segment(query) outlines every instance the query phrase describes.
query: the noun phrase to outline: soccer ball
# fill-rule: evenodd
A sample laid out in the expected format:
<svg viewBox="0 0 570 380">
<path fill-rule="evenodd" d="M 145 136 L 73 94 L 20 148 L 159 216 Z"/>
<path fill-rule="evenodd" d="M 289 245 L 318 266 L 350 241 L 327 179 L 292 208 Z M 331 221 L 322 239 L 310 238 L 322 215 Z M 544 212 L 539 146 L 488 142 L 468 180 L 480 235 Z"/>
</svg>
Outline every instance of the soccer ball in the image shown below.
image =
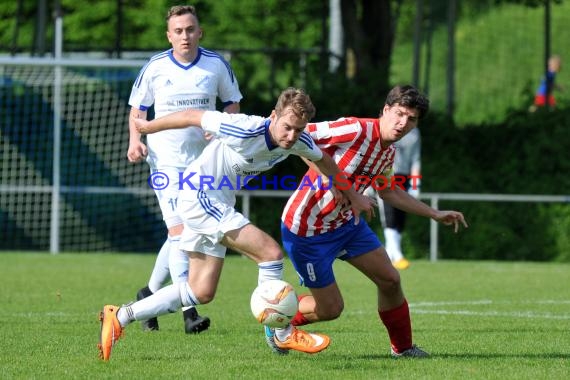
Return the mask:
<svg viewBox="0 0 570 380">
<path fill-rule="evenodd" d="M 262 324 L 269 327 L 279 328 L 287 326 L 298 310 L 298 300 L 293 286 L 286 282 L 281 280 L 268 280 L 261 284 L 253 291 L 250 302 L 251 310 L 255 318 Z"/>
</svg>

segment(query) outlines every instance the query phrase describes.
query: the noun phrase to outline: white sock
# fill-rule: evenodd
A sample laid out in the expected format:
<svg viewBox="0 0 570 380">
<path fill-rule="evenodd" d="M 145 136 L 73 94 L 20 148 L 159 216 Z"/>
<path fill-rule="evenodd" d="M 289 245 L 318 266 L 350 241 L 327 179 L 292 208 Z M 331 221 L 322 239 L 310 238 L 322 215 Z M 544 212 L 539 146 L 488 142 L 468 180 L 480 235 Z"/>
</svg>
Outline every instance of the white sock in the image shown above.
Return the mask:
<svg viewBox="0 0 570 380">
<path fill-rule="evenodd" d="M 258 264 L 258 285 L 265 281 L 275 279 L 283 279 L 284 263 L 283 259 L 280 260 L 264 262 Z M 275 333 L 278 340 L 283 341 L 287 340 L 291 333 L 293 328 L 290 323 L 287 327 L 283 328 L 276 328 Z"/>
<path fill-rule="evenodd" d="M 170 251 L 169 256 L 169 264 L 170 276 L 174 284 L 175 283 L 187 283 L 188 276 L 189 272 L 189 258 L 187 253 L 179 248 L 180 235 L 175 237 L 171 237 Z M 183 307 L 182 310 L 185 311 L 193 307 L 192 305 L 187 307 Z"/>
<path fill-rule="evenodd" d="M 401 250 L 401 236 L 400 232 L 395 229 L 391 228 L 385 228 L 384 232 L 386 244 L 385 245 L 386 250 L 391 261 L 397 261 L 403 258 L 403 254 Z"/>
<path fill-rule="evenodd" d="M 180 296 L 182 301 L 182 305 L 180 306 L 189 307 L 193 307 L 196 305 L 200 304 L 200 303 L 193 292 L 193 291 L 188 283 L 180 283 L 179 286 L 180 292 Z"/>
<path fill-rule="evenodd" d="M 263 262 L 258 264 L 258 285 L 265 281 L 275 279 L 282 279 L 283 275 L 284 267 L 283 259 L 279 259 L 281 260 Z"/>
<path fill-rule="evenodd" d="M 170 237 L 170 243 L 168 261 L 169 272 L 173 283 L 186 282 L 188 277 L 189 259 L 187 253 L 179 249 L 180 236 Z"/>
<path fill-rule="evenodd" d="M 281 328 L 276 328 L 275 331 L 275 335 L 279 341 L 283 342 L 286 341 L 291 334 L 293 329 L 293 327 L 290 323 L 287 327 Z"/>
<path fill-rule="evenodd" d="M 168 280 L 170 275 L 168 262 L 169 258 L 170 239 L 168 237 L 163 244 L 157 256 L 154 267 L 151 274 L 148 284 L 148 288 L 154 293 L 160 289 Z"/>
<path fill-rule="evenodd" d="M 152 295 L 130 305 L 121 307 L 118 312 L 117 317 L 121 325 L 125 326 L 129 323 L 135 320 L 144 320 L 164 314 L 169 313 L 173 313 L 177 311 L 183 306 L 183 302 L 188 302 L 189 296 L 187 293 L 187 284 L 183 283 L 172 284 L 162 288 Z M 192 293 L 192 298 L 195 298 Z"/>
</svg>

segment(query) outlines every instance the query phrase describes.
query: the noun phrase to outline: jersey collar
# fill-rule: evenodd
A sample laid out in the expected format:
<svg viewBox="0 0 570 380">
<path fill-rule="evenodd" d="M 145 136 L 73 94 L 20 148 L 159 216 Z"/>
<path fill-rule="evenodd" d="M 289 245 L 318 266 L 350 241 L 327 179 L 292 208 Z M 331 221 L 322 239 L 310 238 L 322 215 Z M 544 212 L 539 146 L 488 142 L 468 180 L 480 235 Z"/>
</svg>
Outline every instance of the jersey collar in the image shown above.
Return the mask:
<svg viewBox="0 0 570 380">
<path fill-rule="evenodd" d="M 264 137 L 265 135 L 265 140 L 268 150 L 270 150 L 270 151 L 275 149 L 279 146 L 273 144 L 271 141 L 270 133 L 269 131 L 269 127 L 271 122 L 271 118 L 267 118 L 264 123 L 265 132 Z"/>
<path fill-rule="evenodd" d="M 173 54 L 173 50 L 172 48 L 168 51 L 168 55 L 172 62 L 181 68 L 187 70 L 196 65 L 200 58 L 202 54 L 202 48 L 200 47 L 199 46 L 196 58 L 191 62 L 188 64 L 184 64 L 177 61 Z"/>
</svg>

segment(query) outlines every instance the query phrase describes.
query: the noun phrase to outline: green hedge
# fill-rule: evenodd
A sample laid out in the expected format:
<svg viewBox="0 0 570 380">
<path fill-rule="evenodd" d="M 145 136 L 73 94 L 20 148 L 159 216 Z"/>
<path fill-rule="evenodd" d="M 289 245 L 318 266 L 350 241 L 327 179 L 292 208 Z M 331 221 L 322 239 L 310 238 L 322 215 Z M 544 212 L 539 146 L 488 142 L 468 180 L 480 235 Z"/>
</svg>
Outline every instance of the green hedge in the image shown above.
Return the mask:
<svg viewBox="0 0 570 380">
<path fill-rule="evenodd" d="M 428 192 L 485 193 L 549 195 L 570 195 L 570 110 L 540 110 L 535 113 L 513 112 L 504 124 L 496 125 L 470 126 L 458 130 L 452 123 L 437 115 L 433 115 L 423 122 L 421 127 L 423 139 L 422 152 L 423 177 L 422 190 Z M 463 210 L 471 227 L 457 236 L 447 229 L 440 229 L 440 256 L 446 258 L 548 261 L 546 260 L 570 261 L 570 208 L 567 204 L 444 201 L 440 203 L 440 208 L 451 208 Z M 429 239 L 429 231 L 425 221 L 411 216 L 405 244 L 413 256 L 424 256 Z"/>
<path fill-rule="evenodd" d="M 550 111 L 543 110 L 532 114 L 525 112 L 514 112 L 504 124 L 496 125 L 470 126 L 460 129 L 440 115 L 432 114 L 421 123 L 423 140 L 422 151 L 423 178 L 422 192 L 522 194 L 545 195 L 570 195 L 570 131 L 570 110 Z M 441 226 L 439 234 L 439 256 L 444 259 L 551 261 L 570 262 L 570 208 L 568 204 L 547 203 L 440 201 L 440 209 L 457 209 L 463 211 L 471 227 L 456 235 L 449 228 Z M 406 255 L 411 258 L 427 258 L 429 253 L 429 220 L 411 215 L 404 236 L 403 245 Z M 276 238 L 280 238 L 278 221 L 285 199 L 255 199 L 252 221 Z M 273 169 L 279 174 L 302 173 L 304 165 L 293 157 Z M 371 224 L 383 240 L 380 225 L 376 219 Z"/>
</svg>

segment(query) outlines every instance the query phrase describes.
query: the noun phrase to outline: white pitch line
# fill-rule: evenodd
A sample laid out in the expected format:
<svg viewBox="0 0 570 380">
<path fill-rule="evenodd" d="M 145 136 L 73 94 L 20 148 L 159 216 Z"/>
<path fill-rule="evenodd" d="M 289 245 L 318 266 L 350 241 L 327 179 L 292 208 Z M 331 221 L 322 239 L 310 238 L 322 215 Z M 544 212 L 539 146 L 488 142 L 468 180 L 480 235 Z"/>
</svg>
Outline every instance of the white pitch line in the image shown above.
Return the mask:
<svg viewBox="0 0 570 380">
<path fill-rule="evenodd" d="M 429 302 L 424 302 L 410 303 L 409 306 L 412 307 L 418 307 L 418 306 L 422 307 L 437 306 L 460 305 L 484 305 L 491 304 L 494 302 L 490 300 L 478 300 L 476 301 L 451 301 Z"/>
<path fill-rule="evenodd" d="M 464 305 L 479 305 L 502 304 L 570 304 L 570 300 L 545 300 L 523 301 L 503 301 L 481 300 L 476 300 L 474 301 L 451 301 L 429 302 L 423 302 L 409 303 L 410 307 L 420 307 L 441 306 Z"/>
<path fill-rule="evenodd" d="M 493 311 L 481 312 L 461 310 L 450 311 L 446 310 L 432 310 L 411 308 L 412 314 L 426 314 L 449 315 L 463 315 L 476 316 L 499 317 L 514 317 L 519 318 L 542 319 L 547 319 L 570 320 L 570 314 L 565 314 L 559 315 L 548 313 L 520 312 L 501 312 Z"/>
<path fill-rule="evenodd" d="M 34 319 L 50 317 L 65 318 L 76 318 L 80 319 L 89 318 L 97 322 L 100 310 L 86 313 L 81 313 L 60 311 L 54 312 L 19 312 L 11 313 L 0 311 L 0 318 L 27 318 Z"/>
</svg>

